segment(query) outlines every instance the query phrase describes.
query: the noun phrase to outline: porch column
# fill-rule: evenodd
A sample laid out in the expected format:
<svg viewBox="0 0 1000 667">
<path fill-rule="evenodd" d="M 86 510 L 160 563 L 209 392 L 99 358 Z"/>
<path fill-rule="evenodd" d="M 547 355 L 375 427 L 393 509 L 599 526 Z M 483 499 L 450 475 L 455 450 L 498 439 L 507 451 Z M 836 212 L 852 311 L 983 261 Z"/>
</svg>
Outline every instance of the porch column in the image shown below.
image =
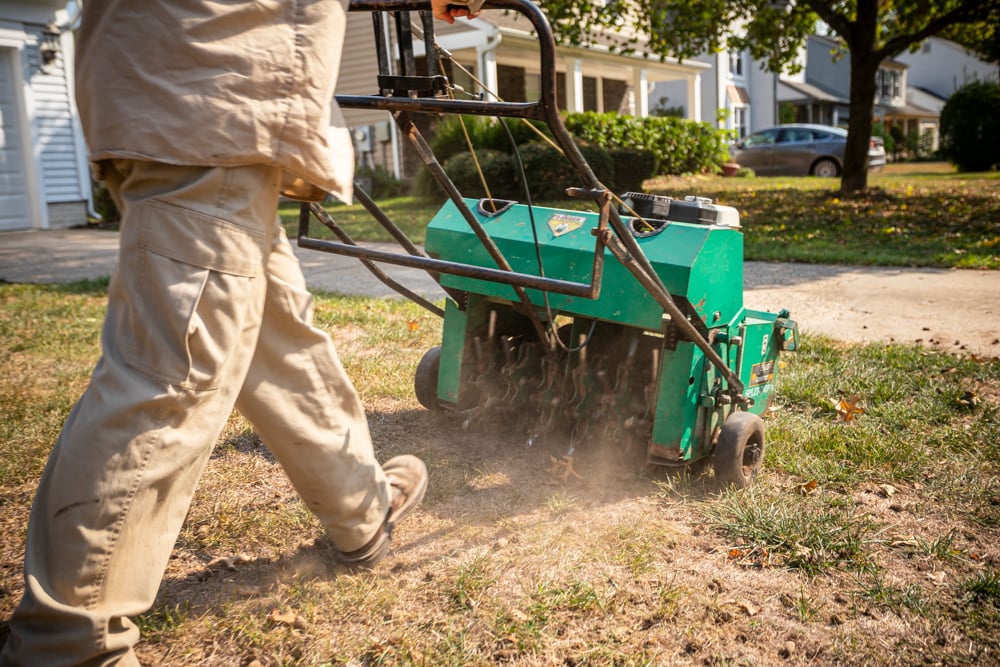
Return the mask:
<svg viewBox="0 0 1000 667">
<path fill-rule="evenodd" d="M 701 82 L 701 73 L 687 77 L 687 95 L 688 105 L 685 111 L 685 118 L 698 122 L 702 121 Z"/>
<path fill-rule="evenodd" d="M 566 79 L 567 90 L 566 99 L 567 111 L 572 112 L 579 112 L 583 111 L 583 80 L 582 63 L 579 59 L 575 59 L 569 63 Z"/>
<path fill-rule="evenodd" d="M 649 86 L 646 68 L 633 68 L 633 76 L 632 85 L 634 92 L 634 103 L 632 113 L 635 117 L 645 117 L 649 115 Z"/>
</svg>

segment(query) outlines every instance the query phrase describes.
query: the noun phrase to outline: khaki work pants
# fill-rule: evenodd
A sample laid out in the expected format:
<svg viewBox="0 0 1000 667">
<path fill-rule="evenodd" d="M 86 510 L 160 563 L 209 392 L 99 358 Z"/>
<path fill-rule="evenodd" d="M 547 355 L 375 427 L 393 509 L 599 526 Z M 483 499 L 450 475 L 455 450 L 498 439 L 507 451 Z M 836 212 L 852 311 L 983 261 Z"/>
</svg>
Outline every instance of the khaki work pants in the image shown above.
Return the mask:
<svg viewBox="0 0 1000 667">
<path fill-rule="evenodd" d="M 276 218 L 280 171 L 271 167 L 202 168 L 119 160 L 106 164 L 108 185 L 122 212 L 120 263 L 111 283 L 100 358 L 87 389 L 70 414 L 42 475 L 30 518 L 25 561 L 26 592 L 11 620 L 11 634 L 0 664 L 36 666 L 138 664 L 132 649 L 139 631 L 127 618 L 151 607 L 170 554 L 209 455 L 234 406 L 243 413 L 285 470 L 307 507 L 320 519 L 339 551 L 361 548 L 381 525 L 389 508 L 389 484 L 374 455 L 364 411 L 327 334 L 311 326 L 312 302 L 299 265 Z"/>
</svg>

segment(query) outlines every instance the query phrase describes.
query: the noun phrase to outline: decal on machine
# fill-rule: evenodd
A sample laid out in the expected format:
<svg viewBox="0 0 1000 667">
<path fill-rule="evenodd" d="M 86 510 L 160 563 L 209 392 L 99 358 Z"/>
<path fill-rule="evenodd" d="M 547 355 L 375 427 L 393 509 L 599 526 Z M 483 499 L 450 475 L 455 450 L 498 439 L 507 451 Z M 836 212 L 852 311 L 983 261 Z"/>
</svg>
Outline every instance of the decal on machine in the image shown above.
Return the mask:
<svg viewBox="0 0 1000 667">
<path fill-rule="evenodd" d="M 577 216 L 561 213 L 556 213 L 549 218 L 547 223 L 554 236 L 558 237 L 573 231 L 581 227 L 586 221 L 586 217 L 581 216 Z"/>
<path fill-rule="evenodd" d="M 756 386 L 772 382 L 774 378 L 776 360 L 766 361 L 755 364 L 751 367 L 750 382 L 750 386 Z"/>
</svg>

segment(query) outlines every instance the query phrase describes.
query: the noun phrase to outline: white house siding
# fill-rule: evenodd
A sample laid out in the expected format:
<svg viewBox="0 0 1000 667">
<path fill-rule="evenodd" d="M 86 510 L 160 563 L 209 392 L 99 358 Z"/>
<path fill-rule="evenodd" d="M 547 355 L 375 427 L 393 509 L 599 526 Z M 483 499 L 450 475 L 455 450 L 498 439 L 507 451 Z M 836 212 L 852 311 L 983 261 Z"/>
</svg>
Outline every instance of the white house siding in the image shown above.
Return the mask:
<svg viewBox="0 0 1000 667">
<path fill-rule="evenodd" d="M 18 53 L 17 49 L 0 47 L 0 231 L 23 228 L 30 215 L 30 201 L 27 190 L 27 178 L 26 143 L 22 125 L 15 73 Z"/>
<path fill-rule="evenodd" d="M 0 48 L 3 52 L 4 70 L 11 80 L 3 82 L 5 141 L 5 152 L 13 140 L 19 141 L 22 153 L 17 160 L 10 153 L 8 184 L 17 181 L 17 192 L 10 204 L 18 208 L 19 214 L 7 214 L 8 207 L 4 206 L 2 229 L 40 229 L 64 227 L 85 223 L 90 192 L 90 181 L 86 163 L 86 151 L 77 121 L 71 81 L 72 73 L 68 67 L 72 60 L 73 37 L 67 30 L 59 39 L 57 57 L 43 69 L 39 49 L 43 41 L 43 30 L 46 24 L 66 20 L 65 3 L 55 0 L 43 0 L 33 3 L 0 1 Z"/>
<path fill-rule="evenodd" d="M 53 203 L 84 200 L 85 196 L 81 186 L 76 156 L 78 148 L 72 125 L 73 114 L 63 61 L 61 55 L 43 71 L 40 65 L 37 46 L 41 30 L 31 28 L 30 33 L 34 38 L 34 48 L 28 49 L 30 80 L 34 117 L 36 151 L 41 161 L 46 203 Z"/>
<path fill-rule="evenodd" d="M 924 42 L 916 52 L 905 52 L 897 56 L 896 60 L 909 65 L 908 78 L 908 86 L 923 88 L 942 98 L 947 98 L 958 88 L 973 80 L 1000 82 L 1000 66 L 983 61 L 959 45 L 944 39 L 933 37 Z"/>
</svg>

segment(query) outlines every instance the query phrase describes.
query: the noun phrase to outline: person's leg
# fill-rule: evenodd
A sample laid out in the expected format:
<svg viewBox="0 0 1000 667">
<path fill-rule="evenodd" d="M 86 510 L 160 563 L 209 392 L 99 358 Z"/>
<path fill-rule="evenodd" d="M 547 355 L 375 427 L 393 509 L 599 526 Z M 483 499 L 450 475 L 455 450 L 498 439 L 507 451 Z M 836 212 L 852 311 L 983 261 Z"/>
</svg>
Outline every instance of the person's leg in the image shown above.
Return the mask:
<svg viewBox="0 0 1000 667">
<path fill-rule="evenodd" d="M 67 420 L 40 481 L 29 524 L 25 562 L 25 593 L 10 622 L 11 635 L 0 658 L 2 665 L 137 664 L 132 649 L 139 631 L 127 618 L 150 608 L 203 467 L 232 409 L 256 345 L 266 288 L 264 269 L 273 236 L 280 171 L 269 167 L 214 169 L 171 166 L 147 162 L 116 161 L 108 181 L 123 214 L 119 266 L 111 282 L 100 359 L 88 387 Z"/>
<path fill-rule="evenodd" d="M 392 485 L 410 496 L 406 512 L 418 503 L 427 485 L 424 465 L 412 457 L 399 457 L 386 463 L 385 470 L 377 463 L 363 407 L 352 383 L 344 370 L 329 334 L 313 326 L 313 298 L 306 288 L 301 268 L 280 226 L 267 265 L 267 289 L 261 335 L 237 405 L 281 464 L 308 508 L 321 520 L 338 552 L 351 552 L 361 549 L 381 530 L 393 498 Z M 389 546 L 385 543 L 375 558 L 363 564 L 374 564 Z M 393 521 L 401 518 L 397 501 Z"/>
</svg>

